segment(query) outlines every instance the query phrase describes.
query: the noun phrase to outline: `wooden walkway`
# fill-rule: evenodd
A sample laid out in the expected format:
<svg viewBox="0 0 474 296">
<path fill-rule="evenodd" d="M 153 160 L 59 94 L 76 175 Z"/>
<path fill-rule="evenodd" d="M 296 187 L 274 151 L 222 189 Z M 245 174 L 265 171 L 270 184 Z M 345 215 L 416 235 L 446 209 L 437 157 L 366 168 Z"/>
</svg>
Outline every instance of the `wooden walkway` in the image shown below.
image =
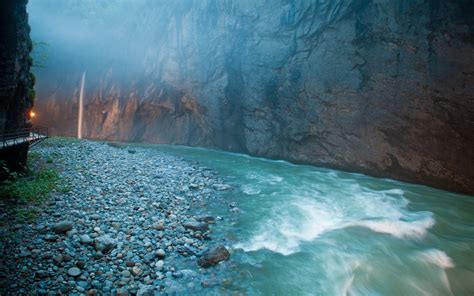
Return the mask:
<svg viewBox="0 0 474 296">
<path fill-rule="evenodd" d="M 40 142 L 48 137 L 48 129 L 43 127 L 34 127 L 30 128 L 21 129 L 13 132 L 8 132 L 0 135 L 0 150 L 7 149 L 7 148 L 26 143 L 28 143 L 32 146 Z"/>
</svg>

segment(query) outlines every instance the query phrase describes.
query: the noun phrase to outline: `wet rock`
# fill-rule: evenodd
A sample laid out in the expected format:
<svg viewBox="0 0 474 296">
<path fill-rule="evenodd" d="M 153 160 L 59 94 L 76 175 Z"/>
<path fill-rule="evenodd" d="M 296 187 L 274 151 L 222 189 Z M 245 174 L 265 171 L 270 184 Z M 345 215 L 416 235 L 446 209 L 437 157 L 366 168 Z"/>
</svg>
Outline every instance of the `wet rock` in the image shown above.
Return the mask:
<svg viewBox="0 0 474 296">
<path fill-rule="evenodd" d="M 189 229 L 195 231 L 199 231 L 204 232 L 208 230 L 209 230 L 208 224 L 206 223 L 202 223 L 194 220 L 190 220 L 182 224 L 185 229 Z"/>
<path fill-rule="evenodd" d="M 220 191 L 230 190 L 232 187 L 230 185 L 224 184 L 214 184 L 213 187 L 215 190 Z"/>
<path fill-rule="evenodd" d="M 77 267 L 82 269 L 83 268 L 84 268 L 86 264 L 85 261 L 77 261 L 76 264 Z"/>
<path fill-rule="evenodd" d="M 94 220 L 98 220 L 102 217 L 98 214 L 92 214 L 90 217 L 90 219 Z"/>
<path fill-rule="evenodd" d="M 95 242 L 95 248 L 96 250 L 105 254 L 109 252 L 116 247 L 117 243 L 116 240 L 112 239 L 110 236 L 106 235 L 98 237 L 97 237 L 94 242 Z"/>
<path fill-rule="evenodd" d="M 144 285 L 138 290 L 137 295 L 138 296 L 154 296 L 156 290 L 154 286 L 150 285 Z"/>
<path fill-rule="evenodd" d="M 58 234 L 62 234 L 72 230 L 73 226 L 73 223 L 70 221 L 60 221 L 52 226 L 52 230 L 56 233 Z"/>
<path fill-rule="evenodd" d="M 53 260 L 54 264 L 59 265 L 61 265 L 63 261 L 64 260 L 62 255 L 60 254 L 58 255 L 54 257 L 53 256 Z"/>
<path fill-rule="evenodd" d="M 214 203 L 215 190 L 206 191 L 206 184 L 213 184 L 214 180 L 203 180 L 198 168 L 191 168 L 187 162 L 170 156 L 156 157 L 156 152 L 137 151 L 135 157 L 145 157 L 140 166 L 123 150 L 109 152 L 106 145 L 82 141 L 77 144 L 58 149 L 46 147 L 47 151 L 53 150 L 61 154 L 66 170 L 61 173 L 72 182 L 70 192 L 56 195 L 55 202 L 46 207 L 45 212 L 49 213 L 38 218 L 38 226 L 29 228 L 24 226 L 18 228 L 18 240 L 23 243 L 20 247 L 11 246 L 11 254 L 4 255 L 9 266 L 15 266 L 15 271 L 9 274 L 22 274 L 22 278 L 8 279 L 18 284 L 7 288 L 5 295 L 35 294 L 26 287 L 38 287 L 48 293 L 52 291 L 64 294 L 81 295 L 89 294 L 114 295 L 118 288 L 124 288 L 119 293 L 138 293 L 143 284 L 156 286 L 155 294 L 159 293 L 157 286 L 166 285 L 163 281 L 170 280 L 174 288 L 168 291 L 183 291 L 179 278 L 187 276 L 172 266 L 180 266 L 186 259 L 181 256 L 200 256 L 207 242 L 203 240 L 207 233 L 207 225 L 213 221 L 206 216 L 193 218 L 193 208 L 191 202 L 201 202 L 210 197 Z M 52 232 L 56 217 L 68 217 L 74 224 L 65 237 Z M 190 195 L 176 197 L 176 179 L 185 184 L 198 184 L 196 188 L 186 191 Z M 92 146 L 95 152 L 84 157 L 83 152 Z M 158 167 L 162 178 L 157 181 L 154 176 Z M 40 233 L 37 229 L 47 229 L 48 233 Z M 83 174 L 84 170 L 76 167 L 87 168 L 87 174 Z M 182 225 L 191 221 L 187 229 Z M 198 277 L 196 272 L 188 280 Z M 0 295 L 5 291 L 0 285 Z M 33 266 L 41 266 L 40 272 Z M 167 263 L 164 258 L 171 258 Z M 92 215 L 90 209 L 95 211 Z"/>
<path fill-rule="evenodd" d="M 116 296 L 128 296 L 130 295 L 127 289 L 123 288 L 119 288 L 121 289 L 117 289 L 116 294 Z"/>
<path fill-rule="evenodd" d="M 164 267 L 164 262 L 163 260 L 159 260 L 155 265 L 155 266 L 157 270 L 162 271 Z"/>
<path fill-rule="evenodd" d="M 142 270 L 138 267 L 136 266 L 132 268 L 132 273 L 134 276 L 138 276 L 138 275 L 142 274 Z"/>
<path fill-rule="evenodd" d="M 163 223 L 159 222 L 160 223 L 154 223 L 152 227 L 156 230 L 159 230 L 160 231 L 165 229 Z"/>
<path fill-rule="evenodd" d="M 143 260 L 145 263 L 149 263 L 150 262 L 155 258 L 156 254 L 154 253 L 150 253 L 146 254 L 143 258 Z"/>
<path fill-rule="evenodd" d="M 127 267 L 131 267 L 135 266 L 136 263 L 132 261 L 126 261 L 126 265 Z"/>
<path fill-rule="evenodd" d="M 48 272 L 47 272 L 43 270 L 39 270 L 35 272 L 35 277 L 41 279 L 43 279 L 49 277 Z"/>
<path fill-rule="evenodd" d="M 68 275 L 73 276 L 71 277 L 76 277 L 80 275 L 81 274 L 81 270 L 80 269 L 76 267 L 73 267 L 68 270 Z"/>
<path fill-rule="evenodd" d="M 214 217 L 210 216 L 202 216 L 195 219 L 198 220 L 196 221 L 203 222 L 209 224 L 214 224 L 216 220 Z"/>
<path fill-rule="evenodd" d="M 164 250 L 162 249 L 158 249 L 156 252 L 156 256 L 160 259 L 163 259 L 164 258 L 166 254 Z"/>
<path fill-rule="evenodd" d="M 80 241 L 82 244 L 91 245 L 95 242 L 93 240 L 89 235 L 85 234 L 80 236 Z"/>
<path fill-rule="evenodd" d="M 229 259 L 230 255 L 229 251 L 222 245 L 208 250 L 204 252 L 200 259 L 198 260 L 198 264 L 202 267 L 206 268 L 217 264 L 222 261 L 227 260 Z"/>
</svg>

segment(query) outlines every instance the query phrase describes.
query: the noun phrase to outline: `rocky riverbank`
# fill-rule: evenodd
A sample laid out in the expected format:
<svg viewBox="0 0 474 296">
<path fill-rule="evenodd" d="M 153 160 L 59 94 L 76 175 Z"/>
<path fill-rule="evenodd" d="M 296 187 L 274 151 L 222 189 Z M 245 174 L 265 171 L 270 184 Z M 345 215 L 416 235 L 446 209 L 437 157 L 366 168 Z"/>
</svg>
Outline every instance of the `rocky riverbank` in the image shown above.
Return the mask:
<svg viewBox="0 0 474 296">
<path fill-rule="evenodd" d="M 132 148 L 104 143 L 85 141 L 70 141 L 65 144 L 52 139 L 35 149 L 39 156 L 51 160 L 59 171 L 66 188 L 54 192 L 48 201 L 39 206 L 41 214 L 32 223 L 24 224 L 7 223 L 1 226 L 1 234 L 0 294 L 51 294 L 123 295 L 136 294 L 140 295 L 167 294 L 200 290 L 220 282 L 215 275 L 229 263 L 214 265 L 229 258 L 224 239 L 212 236 L 213 224 L 225 222 L 221 218 L 209 216 L 204 208 L 207 202 L 226 202 L 219 197 L 220 192 L 231 189 L 213 171 L 182 159 L 150 149 Z"/>
</svg>

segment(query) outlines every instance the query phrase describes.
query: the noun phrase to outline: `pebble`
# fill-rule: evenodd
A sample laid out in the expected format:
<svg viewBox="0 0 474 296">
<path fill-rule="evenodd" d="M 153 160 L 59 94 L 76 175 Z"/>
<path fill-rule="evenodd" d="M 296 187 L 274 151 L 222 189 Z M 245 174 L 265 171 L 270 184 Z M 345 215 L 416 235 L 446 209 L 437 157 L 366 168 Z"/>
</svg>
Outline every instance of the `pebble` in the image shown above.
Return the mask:
<svg viewBox="0 0 474 296">
<path fill-rule="evenodd" d="M 86 244 L 88 245 L 93 244 L 94 241 L 92 239 L 89 235 L 85 234 L 83 235 L 81 235 L 80 238 L 81 243 Z"/>
<path fill-rule="evenodd" d="M 162 271 L 164 267 L 164 262 L 163 260 L 159 260 L 155 265 L 156 269 L 160 271 Z"/>
<path fill-rule="evenodd" d="M 116 240 L 112 239 L 110 236 L 106 235 L 102 236 L 95 239 L 95 249 L 100 252 L 105 253 L 111 252 L 110 251 L 114 248 L 115 248 L 117 244 Z"/>
<path fill-rule="evenodd" d="M 211 230 L 208 225 L 221 221 L 220 217 L 213 218 L 200 211 L 202 205 L 210 200 L 214 203 L 220 202 L 223 207 L 227 207 L 225 200 L 217 198 L 218 191 L 228 187 L 213 173 L 209 173 L 182 159 L 150 149 L 137 148 L 132 155 L 124 149 L 119 149 L 99 142 L 80 141 L 61 146 L 39 145 L 36 149 L 40 155 L 55 154 L 55 165 L 62 165 L 61 176 L 71 190 L 67 192 L 57 192 L 45 206 L 44 213 L 29 227 L 14 224 L 18 242 L 11 245 L 4 256 L 6 262 L 0 268 L 0 274 L 6 274 L 7 283 L 15 283 L 0 288 L 0 295 L 52 293 L 59 293 L 71 295 L 136 295 L 174 294 L 200 294 L 200 282 L 206 279 L 206 273 L 202 273 L 195 259 L 212 243 L 206 240 Z M 192 270 L 190 277 L 183 270 Z M 7 272 L 2 272 L 9 266 L 13 267 Z M 187 291 L 190 286 L 198 290 Z"/>
<path fill-rule="evenodd" d="M 80 275 L 81 274 L 81 270 L 80 269 L 76 267 L 73 267 L 68 270 L 68 275 L 73 276 L 71 277 L 76 277 Z"/>
<path fill-rule="evenodd" d="M 73 226 L 73 223 L 70 221 L 60 221 L 52 226 L 52 230 L 56 233 L 58 234 L 62 234 L 72 230 Z"/>
</svg>

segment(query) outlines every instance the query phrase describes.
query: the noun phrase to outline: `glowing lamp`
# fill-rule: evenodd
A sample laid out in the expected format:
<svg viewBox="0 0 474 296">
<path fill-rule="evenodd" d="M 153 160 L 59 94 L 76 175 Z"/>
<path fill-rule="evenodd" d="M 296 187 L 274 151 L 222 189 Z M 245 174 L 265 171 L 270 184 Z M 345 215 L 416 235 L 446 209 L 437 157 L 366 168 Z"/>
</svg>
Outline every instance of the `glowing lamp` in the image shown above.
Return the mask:
<svg viewBox="0 0 474 296">
<path fill-rule="evenodd" d="M 36 113 L 32 111 L 31 110 L 29 116 L 30 114 L 30 118 L 34 118 L 36 115 Z"/>
</svg>

